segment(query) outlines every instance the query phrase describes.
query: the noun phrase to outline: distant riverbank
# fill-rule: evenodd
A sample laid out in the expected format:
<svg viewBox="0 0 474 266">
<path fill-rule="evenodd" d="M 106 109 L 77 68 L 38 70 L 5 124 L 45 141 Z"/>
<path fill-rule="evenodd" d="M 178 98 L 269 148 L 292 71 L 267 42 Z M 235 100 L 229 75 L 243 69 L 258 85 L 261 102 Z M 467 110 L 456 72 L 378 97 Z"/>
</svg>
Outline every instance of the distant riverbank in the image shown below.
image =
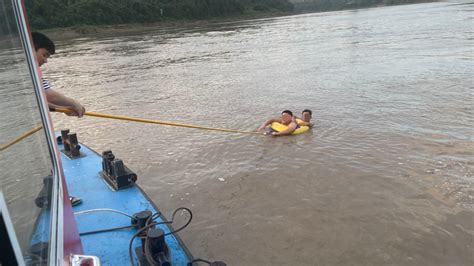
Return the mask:
<svg viewBox="0 0 474 266">
<path fill-rule="evenodd" d="M 219 23 L 275 17 L 294 15 L 302 13 L 327 12 L 331 11 L 342 10 L 358 9 L 385 6 L 409 4 L 414 4 L 426 2 L 440 2 L 431 0 L 411 0 L 403 3 L 395 1 L 386 1 L 386 4 L 374 4 L 366 6 L 361 6 L 357 7 L 353 6 L 344 8 L 340 6 L 335 9 L 318 5 L 318 1 L 308 2 L 293 3 L 295 7 L 294 11 L 290 12 L 277 11 L 263 12 L 253 12 L 250 14 L 245 14 L 205 19 L 171 19 L 150 23 L 133 23 L 110 25 L 82 25 L 69 27 L 53 28 L 38 30 L 57 40 L 64 40 L 84 37 L 109 36 L 124 35 L 138 33 L 151 30 L 181 27 L 185 28 L 189 28 Z"/>
<path fill-rule="evenodd" d="M 257 19 L 294 15 L 292 12 L 270 12 L 268 13 L 258 13 L 220 18 L 193 20 L 169 20 L 151 23 L 136 23 L 112 25 L 86 25 L 60 28 L 56 28 L 37 30 L 46 34 L 55 40 L 65 40 L 84 37 L 107 36 L 125 35 L 160 29 L 173 28 L 181 27 L 186 28 L 198 27 L 212 24 Z"/>
<path fill-rule="evenodd" d="M 32 28 L 37 29 L 45 29 L 69 27 L 76 27 L 85 25 L 92 26 L 129 24 L 140 23 L 151 23 L 175 21 L 185 21 L 223 19 L 251 16 L 267 16 L 274 13 L 289 12 L 293 11 L 293 5 L 287 0 L 267 0 L 263 1 L 243 0 L 218 0 L 206 1 L 184 0 L 171 1 L 165 0 L 147 1 L 125 0 L 118 1 L 106 0 L 99 1 L 79 0 L 73 1 L 29 1 L 25 2 L 27 12 Z"/>
</svg>

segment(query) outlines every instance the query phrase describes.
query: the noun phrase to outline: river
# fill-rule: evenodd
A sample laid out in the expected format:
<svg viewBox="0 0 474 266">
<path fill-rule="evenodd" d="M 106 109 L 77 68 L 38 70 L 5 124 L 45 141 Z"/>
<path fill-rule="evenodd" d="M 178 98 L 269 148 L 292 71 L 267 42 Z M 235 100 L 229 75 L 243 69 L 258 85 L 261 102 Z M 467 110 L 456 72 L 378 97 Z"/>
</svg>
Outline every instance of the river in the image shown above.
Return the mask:
<svg viewBox="0 0 474 266">
<path fill-rule="evenodd" d="M 309 14 L 252 20 L 163 28 L 123 36 L 84 38 L 58 42 L 58 50 L 43 70 L 55 89 L 82 102 L 90 111 L 241 130 L 254 130 L 267 119 L 288 108 L 298 114 L 307 107 L 313 111 L 314 129 L 309 133 L 288 137 L 266 137 L 125 122 L 88 117 L 79 120 L 54 113 L 56 129 L 68 128 L 78 133 L 80 139 L 99 152 L 110 149 L 138 174 L 140 185 L 168 217 L 177 206 L 189 207 L 194 213 L 193 223 L 179 234 L 195 257 L 224 261 L 231 265 L 473 265 L 474 214 L 473 73 L 473 18 L 474 4 L 444 2 Z"/>
</svg>

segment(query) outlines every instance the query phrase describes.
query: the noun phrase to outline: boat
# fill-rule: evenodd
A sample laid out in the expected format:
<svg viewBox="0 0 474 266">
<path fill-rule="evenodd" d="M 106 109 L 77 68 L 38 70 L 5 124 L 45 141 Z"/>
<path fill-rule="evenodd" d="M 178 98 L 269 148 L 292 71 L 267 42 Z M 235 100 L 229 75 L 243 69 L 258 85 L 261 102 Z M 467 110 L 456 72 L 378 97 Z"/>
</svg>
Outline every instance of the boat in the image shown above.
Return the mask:
<svg viewBox="0 0 474 266">
<path fill-rule="evenodd" d="M 78 141 L 78 134 L 67 130 L 55 131 L 53 126 L 34 55 L 24 2 L 20 0 L 2 1 L 0 8 L 0 60 L 2 64 L 0 71 L 2 83 L 0 87 L 0 165 L 2 172 L 0 183 L 0 265 L 191 265 L 201 262 L 213 265 L 226 265 L 222 262 L 211 262 L 201 259 L 195 259 L 176 233 L 183 229 L 191 222 L 192 214 L 188 208 L 178 208 L 166 219 L 153 202 L 137 184 L 139 177 L 109 149 L 98 153 Z M 83 202 L 72 207 L 70 194 L 80 198 Z M 173 225 L 176 220 L 180 221 L 178 226 Z"/>
</svg>

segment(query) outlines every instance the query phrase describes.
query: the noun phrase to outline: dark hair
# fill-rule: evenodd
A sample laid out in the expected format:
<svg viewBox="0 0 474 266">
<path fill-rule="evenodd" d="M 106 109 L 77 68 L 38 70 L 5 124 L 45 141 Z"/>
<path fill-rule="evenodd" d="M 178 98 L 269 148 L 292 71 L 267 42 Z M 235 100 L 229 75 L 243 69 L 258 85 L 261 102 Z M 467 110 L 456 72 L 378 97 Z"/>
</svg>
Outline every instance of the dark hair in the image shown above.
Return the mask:
<svg viewBox="0 0 474 266">
<path fill-rule="evenodd" d="M 293 116 L 293 113 L 289 110 L 284 110 L 282 113 L 282 114 L 286 113 L 290 115 L 291 116 Z"/>
<path fill-rule="evenodd" d="M 35 49 L 36 50 L 42 48 L 46 49 L 52 56 L 55 52 L 55 46 L 54 42 L 45 35 L 41 33 L 37 32 L 32 32 L 32 36 Z"/>
<path fill-rule="evenodd" d="M 302 114 L 306 112 L 307 112 L 311 115 L 312 115 L 312 111 L 308 109 L 306 109 L 302 111 Z"/>
</svg>

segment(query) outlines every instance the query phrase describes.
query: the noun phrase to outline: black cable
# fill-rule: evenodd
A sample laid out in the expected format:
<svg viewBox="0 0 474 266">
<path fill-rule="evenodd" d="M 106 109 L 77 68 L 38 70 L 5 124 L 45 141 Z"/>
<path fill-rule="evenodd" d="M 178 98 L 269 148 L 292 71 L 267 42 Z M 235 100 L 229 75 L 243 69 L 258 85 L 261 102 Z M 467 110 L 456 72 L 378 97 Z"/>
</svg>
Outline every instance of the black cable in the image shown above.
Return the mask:
<svg viewBox="0 0 474 266">
<path fill-rule="evenodd" d="M 137 237 L 144 239 L 145 239 L 145 246 L 144 250 L 148 245 L 147 233 L 142 234 L 144 233 L 143 232 L 158 224 L 157 222 L 150 223 L 152 220 L 153 222 L 155 218 L 156 219 L 161 216 L 161 212 L 158 211 L 150 216 L 145 222 L 145 227 L 139 230 L 139 232 L 133 236 L 131 241 L 133 242 L 134 238 Z M 129 246 L 129 256 L 133 256 L 131 248 L 131 246 Z M 146 259 L 149 261 L 150 261 L 150 259 L 147 253 L 145 252 Z M 152 260 L 155 262 L 155 261 L 153 258 Z M 133 261 L 132 264 L 133 266 Z"/>
<path fill-rule="evenodd" d="M 152 255 L 153 254 L 149 254 L 148 250 L 150 250 L 149 247 L 149 241 L 147 237 L 145 240 L 145 256 L 149 264 L 150 263 L 152 265 L 157 265 L 159 264 Z"/>
<path fill-rule="evenodd" d="M 193 217 L 192 212 L 190 209 L 183 207 L 179 207 L 181 208 L 178 208 L 173 212 L 171 221 L 157 222 L 155 221 L 151 223 L 148 223 L 161 216 L 160 212 L 155 213 L 151 217 L 147 219 L 146 224 L 143 228 L 139 229 L 132 237 L 129 243 L 129 252 L 130 262 L 131 266 L 134 266 L 134 263 L 132 249 L 133 241 L 136 237 L 140 237 L 141 238 L 145 237 L 145 248 L 147 248 L 147 243 L 146 234 L 141 236 L 139 236 L 139 235 L 153 226 L 160 224 L 170 224 L 174 222 L 174 219 L 178 211 L 183 210 L 187 211 L 190 215 L 189 220 L 180 228 L 176 230 L 164 234 L 164 236 L 177 233 L 187 227 L 190 223 Z M 149 255 L 148 257 L 147 252 L 145 252 L 145 257 L 146 255 L 147 260 L 149 260 Z M 153 257 L 151 261 L 156 262 L 154 258 Z"/>
<path fill-rule="evenodd" d="M 158 223 L 152 223 L 138 230 L 132 237 L 129 243 L 129 252 L 130 262 L 131 266 L 134 266 L 132 250 L 133 241 L 139 234 L 153 226 L 157 224 Z"/>
<path fill-rule="evenodd" d="M 174 234 L 182 230 L 187 227 L 190 223 L 193 217 L 192 213 L 190 209 L 184 207 L 180 207 L 173 212 L 172 216 L 171 221 L 162 222 L 158 222 L 155 224 L 172 224 L 174 221 L 176 214 L 181 210 L 186 210 L 190 215 L 190 217 L 188 221 L 182 227 L 178 229 L 165 234 L 163 235 L 166 236 L 172 234 Z M 152 255 L 147 252 L 146 251 L 150 250 L 149 247 L 149 242 L 147 237 L 145 236 L 145 256 L 148 262 L 149 263 L 153 265 L 158 263 Z"/>
<path fill-rule="evenodd" d="M 169 222 L 168 223 L 173 223 L 176 213 L 180 210 L 186 210 L 190 215 L 189 219 L 186 223 L 185 225 L 184 225 L 180 228 L 176 230 L 165 234 L 165 236 L 172 234 L 174 234 L 178 232 L 187 227 L 190 223 L 193 217 L 193 215 L 190 209 L 184 207 L 180 207 L 173 212 L 171 221 Z M 165 222 L 163 223 L 167 223 L 168 222 Z"/>
<path fill-rule="evenodd" d="M 192 263 L 199 262 L 203 262 L 209 264 L 207 265 L 211 265 L 211 262 L 203 259 L 197 258 L 199 259 L 195 259 L 189 262 L 188 262 L 187 266 L 191 266 L 194 264 Z"/>
<path fill-rule="evenodd" d="M 149 241 L 147 235 L 143 236 L 145 239 L 144 248 L 145 252 L 145 257 L 149 264 L 150 263 L 152 265 L 157 265 L 158 263 L 152 255 L 147 252 L 149 249 Z M 159 211 L 154 214 L 150 216 L 147 220 L 145 224 L 147 225 L 151 222 L 149 221 L 153 221 L 161 216 L 161 211 L 160 213 Z M 154 222 L 157 224 L 159 224 L 155 222 L 157 221 Z"/>
<path fill-rule="evenodd" d="M 106 232 L 118 230 L 132 228 L 137 227 L 134 225 L 128 225 L 130 226 L 114 227 L 116 228 L 103 229 L 99 230 L 91 231 L 80 233 L 78 234 L 82 236 L 85 235 L 86 235 L 98 233 Z"/>
<path fill-rule="evenodd" d="M 162 213 L 158 211 L 159 212 L 157 212 L 150 217 L 153 221 L 154 220 L 160 217 Z"/>
</svg>

